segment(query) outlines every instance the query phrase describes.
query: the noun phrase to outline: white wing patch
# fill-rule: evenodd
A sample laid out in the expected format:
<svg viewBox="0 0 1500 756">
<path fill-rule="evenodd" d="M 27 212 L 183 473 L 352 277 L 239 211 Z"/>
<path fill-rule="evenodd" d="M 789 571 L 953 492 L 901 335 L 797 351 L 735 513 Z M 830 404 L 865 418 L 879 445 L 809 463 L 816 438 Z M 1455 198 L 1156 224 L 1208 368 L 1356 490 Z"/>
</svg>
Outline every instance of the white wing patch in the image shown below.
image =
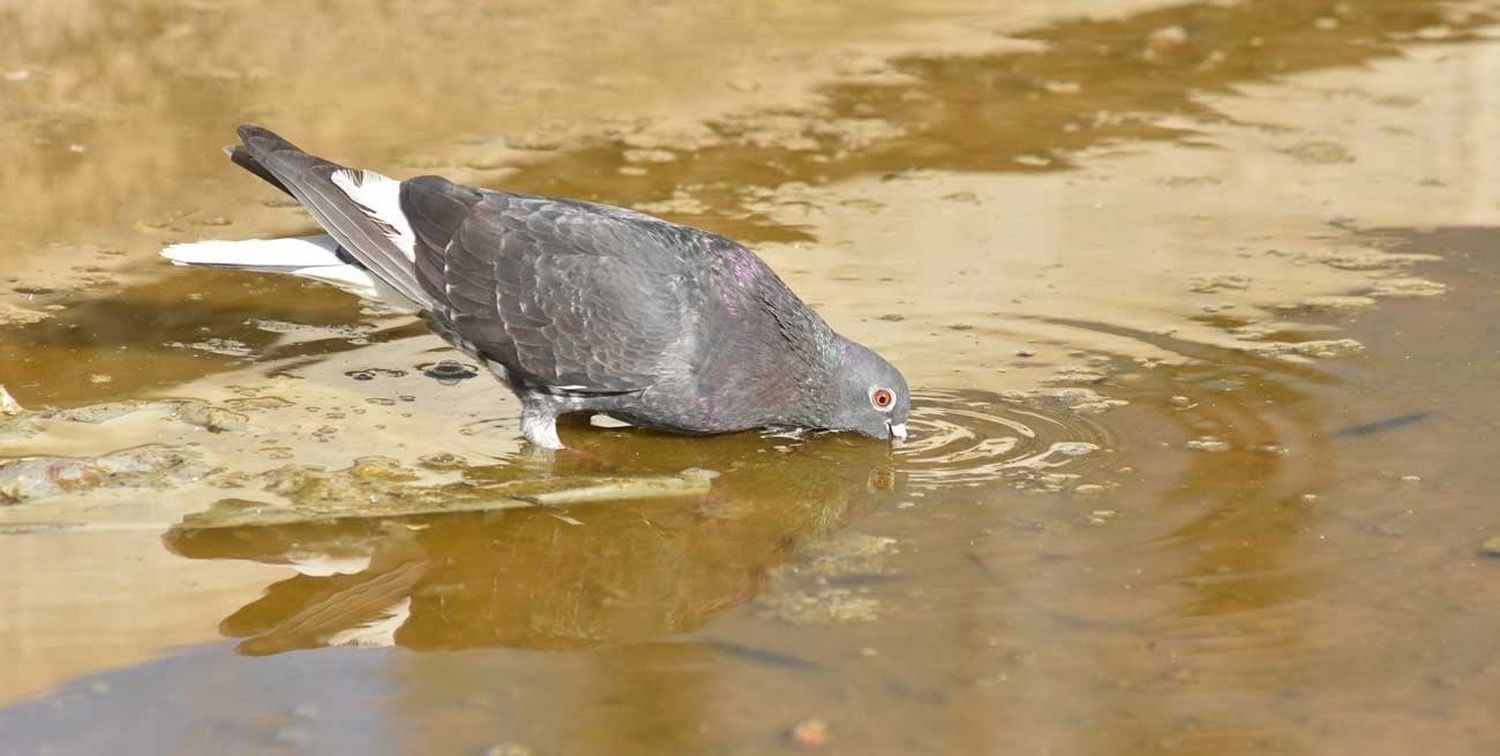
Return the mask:
<svg viewBox="0 0 1500 756">
<path fill-rule="evenodd" d="M 351 169 L 339 169 L 331 175 L 332 182 L 365 211 L 368 216 L 388 229 L 387 237 L 404 253 L 409 260 L 415 261 L 415 238 L 409 222 L 400 206 L 400 181 L 372 171 Z"/>
</svg>

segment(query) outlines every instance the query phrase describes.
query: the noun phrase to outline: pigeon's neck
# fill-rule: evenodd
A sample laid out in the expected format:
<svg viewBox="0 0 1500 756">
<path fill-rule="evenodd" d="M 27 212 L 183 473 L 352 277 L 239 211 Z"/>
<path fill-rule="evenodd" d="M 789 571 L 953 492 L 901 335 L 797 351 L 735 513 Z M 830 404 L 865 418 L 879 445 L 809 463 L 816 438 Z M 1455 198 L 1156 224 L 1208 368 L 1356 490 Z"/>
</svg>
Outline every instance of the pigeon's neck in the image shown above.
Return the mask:
<svg viewBox="0 0 1500 756">
<path fill-rule="evenodd" d="M 780 425 L 815 428 L 826 427 L 832 421 L 839 369 L 848 343 L 787 287 L 774 272 L 746 248 L 722 238 L 714 249 L 715 289 L 723 305 L 725 341 L 734 345 L 734 349 L 711 350 L 714 367 L 703 371 L 717 391 L 738 401 L 729 402 L 736 417 L 727 423 L 741 427 L 756 425 Z"/>
<path fill-rule="evenodd" d="M 794 363 L 800 366 L 792 401 L 785 407 L 786 416 L 781 420 L 787 425 L 812 428 L 827 428 L 833 426 L 842 385 L 841 367 L 850 343 L 817 318 L 817 325 L 809 329 L 810 338 L 807 343 L 798 344 L 795 349 L 800 353 Z"/>
<path fill-rule="evenodd" d="M 820 428 L 828 422 L 845 340 L 785 288 L 773 285 L 748 296 L 757 314 L 735 319 L 727 339 L 735 349 L 714 350 L 714 378 L 716 389 L 739 400 L 733 402 L 737 425 L 778 425 Z"/>
</svg>

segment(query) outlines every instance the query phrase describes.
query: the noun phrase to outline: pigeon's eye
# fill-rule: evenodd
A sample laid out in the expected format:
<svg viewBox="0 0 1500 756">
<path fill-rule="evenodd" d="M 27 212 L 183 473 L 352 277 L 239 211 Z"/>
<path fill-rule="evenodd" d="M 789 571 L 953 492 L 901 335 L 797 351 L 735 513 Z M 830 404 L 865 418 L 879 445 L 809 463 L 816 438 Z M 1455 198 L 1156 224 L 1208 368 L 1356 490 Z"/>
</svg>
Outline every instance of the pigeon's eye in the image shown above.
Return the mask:
<svg viewBox="0 0 1500 756">
<path fill-rule="evenodd" d="M 876 389 L 871 393 L 871 402 L 876 409 L 884 411 L 888 410 L 892 407 L 894 400 L 894 396 L 891 391 L 882 388 Z"/>
</svg>

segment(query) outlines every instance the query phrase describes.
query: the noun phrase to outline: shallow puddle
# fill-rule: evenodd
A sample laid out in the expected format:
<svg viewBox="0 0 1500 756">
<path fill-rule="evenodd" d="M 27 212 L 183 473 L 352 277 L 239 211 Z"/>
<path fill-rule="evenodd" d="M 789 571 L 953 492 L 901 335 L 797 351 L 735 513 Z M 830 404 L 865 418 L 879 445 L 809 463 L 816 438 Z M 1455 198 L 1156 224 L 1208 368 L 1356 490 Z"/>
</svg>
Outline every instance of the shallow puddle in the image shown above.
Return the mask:
<svg viewBox="0 0 1500 756">
<path fill-rule="evenodd" d="M 1486 752 L 1500 747 L 1493 702 L 1500 685 L 1496 471 L 1485 440 L 1500 429 L 1500 179 L 1497 11 L 1492 3 L 1357 1 L 912 3 L 709 6 L 453 4 L 350 31 L 359 3 L 282 7 L 292 31 L 260 23 L 262 4 L 92 2 L 0 11 L 0 83 L 11 233 L 0 256 L 0 646 L 0 753 L 770 753 L 1330 753 Z M 907 444 L 811 434 L 683 438 L 598 423 L 562 427 L 570 452 L 550 457 L 522 448 L 514 399 L 416 323 L 310 282 L 168 267 L 154 257 L 163 242 L 306 232 L 306 217 L 219 158 L 235 122 L 253 118 L 328 156 L 404 175 L 435 171 L 489 186 L 579 196 L 632 206 L 747 240 L 842 332 L 874 346 L 904 370 L 916 390 Z"/>
</svg>

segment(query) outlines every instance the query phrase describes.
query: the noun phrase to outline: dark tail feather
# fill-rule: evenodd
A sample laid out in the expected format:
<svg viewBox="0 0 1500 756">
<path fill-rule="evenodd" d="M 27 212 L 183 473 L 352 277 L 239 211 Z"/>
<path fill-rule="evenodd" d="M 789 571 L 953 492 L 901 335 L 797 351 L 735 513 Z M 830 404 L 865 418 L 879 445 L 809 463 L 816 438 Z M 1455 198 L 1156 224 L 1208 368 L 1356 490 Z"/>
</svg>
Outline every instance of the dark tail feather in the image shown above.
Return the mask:
<svg viewBox="0 0 1500 756">
<path fill-rule="evenodd" d="M 233 163 L 256 175 L 281 191 L 296 198 L 291 191 L 278 179 L 252 157 L 243 145 L 228 145 L 223 149 Z"/>
<path fill-rule="evenodd" d="M 344 167 L 305 152 L 272 131 L 253 125 L 242 125 L 237 131 L 243 145 L 231 149 L 230 156 L 235 163 L 260 176 L 297 199 L 323 228 L 361 265 L 394 289 L 424 309 L 434 306 L 431 297 L 423 291 L 417 280 L 414 263 L 387 236 L 386 229 L 332 181 L 332 175 Z"/>
</svg>

